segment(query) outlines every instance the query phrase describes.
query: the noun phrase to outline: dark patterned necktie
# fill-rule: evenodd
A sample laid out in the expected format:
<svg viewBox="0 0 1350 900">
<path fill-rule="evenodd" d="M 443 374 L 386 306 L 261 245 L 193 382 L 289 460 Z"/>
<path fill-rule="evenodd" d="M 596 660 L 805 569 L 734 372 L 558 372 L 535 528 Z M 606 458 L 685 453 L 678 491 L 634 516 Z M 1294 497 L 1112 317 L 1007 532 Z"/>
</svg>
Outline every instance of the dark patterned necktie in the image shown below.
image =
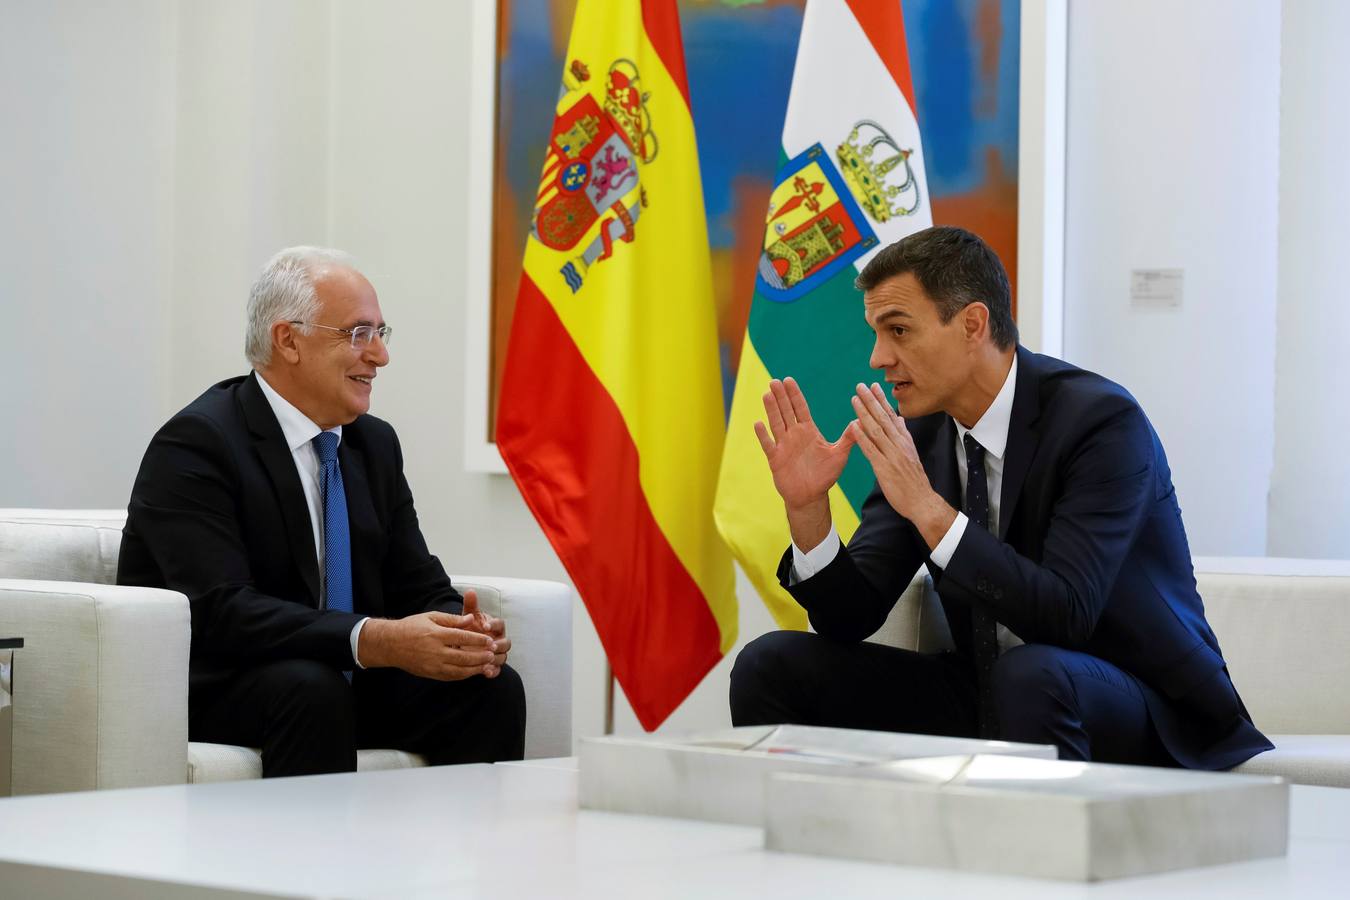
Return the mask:
<svg viewBox="0 0 1350 900">
<path fill-rule="evenodd" d="M 997 738 L 998 728 L 992 693 L 992 676 L 998 653 L 995 618 L 981 605 L 972 606 L 972 649 L 976 670 L 978 690 L 980 737 L 987 739 Z M 967 468 L 967 481 L 963 511 L 973 525 L 989 530 L 989 500 L 985 464 L 985 449 L 967 432 L 964 437 Z"/>
</svg>

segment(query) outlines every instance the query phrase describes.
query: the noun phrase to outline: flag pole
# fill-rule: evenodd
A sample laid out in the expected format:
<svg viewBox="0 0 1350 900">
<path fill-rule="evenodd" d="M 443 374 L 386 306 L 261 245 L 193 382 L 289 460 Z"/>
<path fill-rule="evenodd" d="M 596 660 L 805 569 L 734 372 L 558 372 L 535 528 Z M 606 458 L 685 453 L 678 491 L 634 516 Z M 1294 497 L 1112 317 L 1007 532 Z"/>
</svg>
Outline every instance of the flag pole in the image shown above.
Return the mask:
<svg viewBox="0 0 1350 900">
<path fill-rule="evenodd" d="M 612 667 L 607 659 L 605 668 L 606 676 L 604 714 L 604 735 L 608 736 L 614 734 L 614 717 L 615 681 Z"/>
</svg>

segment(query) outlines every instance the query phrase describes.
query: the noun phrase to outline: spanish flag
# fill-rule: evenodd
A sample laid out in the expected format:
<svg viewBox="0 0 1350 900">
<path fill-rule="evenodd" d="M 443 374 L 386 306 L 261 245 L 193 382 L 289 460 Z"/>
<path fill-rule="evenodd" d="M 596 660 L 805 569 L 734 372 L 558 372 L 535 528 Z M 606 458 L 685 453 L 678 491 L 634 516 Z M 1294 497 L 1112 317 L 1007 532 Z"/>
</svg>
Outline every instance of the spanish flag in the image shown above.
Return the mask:
<svg viewBox="0 0 1350 900">
<path fill-rule="evenodd" d="M 676 0 L 580 0 L 575 14 L 550 141 L 537 197 L 507 352 L 495 438 L 514 480 L 565 566 L 590 613 L 617 679 L 644 729 L 653 730 L 671 713 L 734 643 L 737 625 L 732 560 L 713 523 L 712 508 L 725 426 L 706 223 Z"/>
<path fill-rule="evenodd" d="M 870 383 L 877 375 L 868 366 L 873 336 L 864 319 L 861 296 L 852 285 L 857 273 L 881 247 L 932 224 L 900 0 L 807 0 L 782 139 L 782 156 L 766 216 L 754 295 L 740 361 L 716 499 L 717 525 L 780 627 L 806 629 L 806 614 L 779 585 L 775 568 L 790 540 L 786 518 L 752 425 L 764 417 L 762 398 L 771 378 L 795 377 L 826 440 L 836 440 L 853 416 L 850 400 L 857 382 Z M 829 498 L 835 528 L 846 543 L 858 526 L 862 503 L 874 485 L 874 475 L 856 447 Z"/>
</svg>

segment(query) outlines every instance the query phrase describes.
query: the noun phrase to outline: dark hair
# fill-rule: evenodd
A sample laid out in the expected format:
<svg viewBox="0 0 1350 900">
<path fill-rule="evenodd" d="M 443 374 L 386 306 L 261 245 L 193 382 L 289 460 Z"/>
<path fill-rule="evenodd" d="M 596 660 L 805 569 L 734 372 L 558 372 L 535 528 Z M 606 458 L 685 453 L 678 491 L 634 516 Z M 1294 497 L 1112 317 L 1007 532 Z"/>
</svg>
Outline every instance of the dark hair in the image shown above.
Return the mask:
<svg viewBox="0 0 1350 900">
<path fill-rule="evenodd" d="M 1017 345 L 1018 331 L 1011 312 L 1010 286 L 1005 270 L 997 255 L 980 237 L 962 228 L 951 226 L 935 226 L 914 233 L 884 248 L 871 259 L 856 278 L 855 285 L 859 290 L 870 291 L 888 279 L 907 273 L 913 273 L 927 296 L 933 301 L 944 324 L 972 302 L 983 302 L 989 310 L 990 333 L 995 345 L 1005 350 Z"/>
</svg>

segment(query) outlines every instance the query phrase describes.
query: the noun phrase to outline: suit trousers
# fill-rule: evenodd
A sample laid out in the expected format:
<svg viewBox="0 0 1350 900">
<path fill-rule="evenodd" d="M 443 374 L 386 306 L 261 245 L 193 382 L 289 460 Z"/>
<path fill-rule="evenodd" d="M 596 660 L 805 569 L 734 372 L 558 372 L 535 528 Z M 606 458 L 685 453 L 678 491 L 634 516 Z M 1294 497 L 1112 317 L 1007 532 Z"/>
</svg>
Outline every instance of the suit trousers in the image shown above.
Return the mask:
<svg viewBox="0 0 1350 900">
<path fill-rule="evenodd" d="M 730 705 L 733 725 L 796 724 L 978 738 L 978 697 L 974 666 L 968 658 L 955 653 L 924 654 L 874 643 L 841 643 L 809 632 L 771 632 L 749 643 L 738 656 L 731 677 Z M 1002 652 L 993 671 L 993 692 L 1001 740 L 1056 745 L 1061 759 L 1175 766 L 1158 736 L 1138 680 L 1107 661 L 1082 653 L 1042 644 L 1025 644 Z"/>
<path fill-rule="evenodd" d="M 355 771 L 357 748 L 394 748 L 425 755 L 432 765 L 522 759 L 524 750 L 525 696 L 519 675 L 507 665 L 493 680 L 478 676 L 460 681 L 443 682 L 417 677 L 393 668 L 357 670 L 350 685 L 341 672 L 323 663 L 303 658 L 264 663 L 240 672 L 228 683 L 190 696 L 190 740 L 261 747 L 264 777 Z"/>
</svg>

